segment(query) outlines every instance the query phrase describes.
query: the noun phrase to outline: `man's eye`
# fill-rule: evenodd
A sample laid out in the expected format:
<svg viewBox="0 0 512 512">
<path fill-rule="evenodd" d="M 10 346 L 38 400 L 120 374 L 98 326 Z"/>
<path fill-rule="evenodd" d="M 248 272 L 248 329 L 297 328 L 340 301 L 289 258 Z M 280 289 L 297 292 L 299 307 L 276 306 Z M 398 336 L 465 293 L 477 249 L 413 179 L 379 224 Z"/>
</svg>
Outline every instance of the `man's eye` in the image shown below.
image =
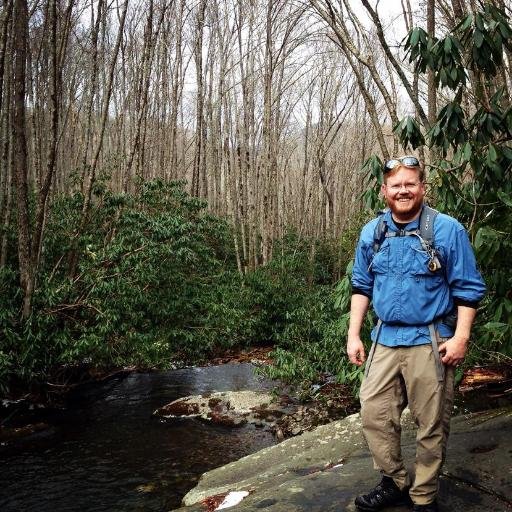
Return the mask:
<svg viewBox="0 0 512 512">
<path fill-rule="evenodd" d="M 399 185 L 390 185 L 389 187 L 393 192 L 398 191 L 404 188 L 407 190 L 415 189 L 418 185 L 417 183 L 405 183 L 407 184 Z"/>
</svg>

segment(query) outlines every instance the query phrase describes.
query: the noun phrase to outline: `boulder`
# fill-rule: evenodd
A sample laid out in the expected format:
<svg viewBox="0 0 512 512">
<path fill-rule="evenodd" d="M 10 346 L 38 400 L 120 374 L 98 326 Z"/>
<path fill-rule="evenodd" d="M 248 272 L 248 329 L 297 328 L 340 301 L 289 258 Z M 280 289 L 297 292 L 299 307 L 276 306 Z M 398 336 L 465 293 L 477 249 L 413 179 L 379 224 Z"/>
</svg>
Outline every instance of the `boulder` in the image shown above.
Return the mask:
<svg viewBox="0 0 512 512">
<path fill-rule="evenodd" d="M 196 487 L 185 496 L 180 512 L 202 512 L 218 510 L 221 502 L 232 493 L 245 493 L 243 499 L 232 509 L 242 512 L 256 512 L 263 509 L 274 512 L 322 512 L 355 511 L 354 498 L 375 485 L 381 476 L 376 472 L 362 436 L 359 415 L 354 415 L 292 438 L 204 474 Z M 442 510 L 475 512 L 502 511 L 508 510 L 512 501 L 512 452 L 510 448 L 512 441 L 512 407 L 502 409 L 453 417 L 447 459 L 440 481 L 439 498 Z M 415 428 L 410 413 L 403 416 L 403 450 L 405 459 L 413 470 L 415 443 Z M 388 512 L 402 512 L 404 507 L 391 507 Z"/>
<path fill-rule="evenodd" d="M 235 427 L 240 426 L 248 422 L 261 426 L 270 427 L 274 426 L 276 420 L 285 414 L 286 408 L 282 401 L 274 401 L 274 397 L 270 393 L 250 391 L 229 391 L 227 392 L 217 392 L 206 395 L 187 396 L 174 401 L 156 410 L 154 415 L 164 418 L 187 417 L 195 417 L 218 424 Z"/>
</svg>

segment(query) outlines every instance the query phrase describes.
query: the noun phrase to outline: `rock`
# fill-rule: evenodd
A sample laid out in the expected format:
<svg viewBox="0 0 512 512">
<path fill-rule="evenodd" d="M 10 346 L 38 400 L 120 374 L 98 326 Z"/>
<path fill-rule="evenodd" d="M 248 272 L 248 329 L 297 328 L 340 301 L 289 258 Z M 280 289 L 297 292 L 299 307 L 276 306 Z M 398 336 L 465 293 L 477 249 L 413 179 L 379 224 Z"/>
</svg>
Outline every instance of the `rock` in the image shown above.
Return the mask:
<svg viewBox="0 0 512 512">
<path fill-rule="evenodd" d="M 187 416 L 192 417 L 197 416 L 201 414 L 201 410 L 199 404 L 189 401 L 189 396 L 185 399 L 177 400 L 155 411 L 155 414 L 166 417 L 170 417 Z"/>
<path fill-rule="evenodd" d="M 0 443 L 4 444 L 3 443 L 25 437 L 29 436 L 35 433 L 50 429 L 50 425 L 46 423 L 42 422 L 32 424 L 28 424 L 21 427 L 17 427 L 11 428 L 0 426 Z"/>
<path fill-rule="evenodd" d="M 275 418 L 282 416 L 285 412 L 278 403 L 273 402 L 273 397 L 268 393 L 249 391 L 238 391 L 234 392 L 217 392 L 204 396 L 200 395 L 183 397 L 155 410 L 154 415 L 165 418 L 182 417 L 197 417 L 218 424 L 234 427 L 242 426 L 248 422 L 261 426 L 272 426 L 275 422 Z"/>
<path fill-rule="evenodd" d="M 218 392 L 207 395 L 189 396 L 179 399 L 156 410 L 153 414 L 163 418 L 186 417 L 195 417 L 218 424 L 234 427 L 250 423 L 260 428 L 267 428 L 274 432 L 278 440 L 300 434 L 315 427 L 346 416 L 353 409 L 354 401 L 346 395 L 348 389 L 339 385 L 331 384 L 322 388 L 318 400 L 302 403 L 285 394 L 277 398 L 269 393 L 249 391 L 225 392 Z"/>
<path fill-rule="evenodd" d="M 265 449 L 227 465 L 204 474 L 196 488 L 189 492 L 184 499 L 184 505 L 193 505 L 208 497 L 234 491 L 253 490 L 255 495 L 267 486 L 277 487 L 284 486 L 300 474 L 310 474 L 321 471 L 313 468 L 323 468 L 328 465 L 337 463 L 365 445 L 360 429 L 360 419 L 355 416 L 340 421 L 321 426 L 311 432 L 305 432 L 301 436 L 287 439 L 279 444 Z M 259 496 L 258 501 L 272 496 Z"/>
<path fill-rule="evenodd" d="M 209 497 L 226 496 L 234 492 L 250 493 L 236 507 L 237 512 L 256 512 L 262 509 L 272 512 L 321 512 L 356 511 L 353 502 L 357 494 L 374 486 L 380 477 L 373 469 L 373 464 L 362 435 L 359 415 L 352 415 L 265 449 L 203 475 L 197 486 L 186 495 L 178 512 L 201 512 Z M 446 465 L 440 479 L 440 501 L 444 510 L 474 512 L 507 511 L 512 498 L 512 452 L 509 448 L 512 442 L 512 407 L 452 418 Z M 415 434 L 414 422 L 410 413 L 403 415 L 403 450 L 406 462 L 414 462 Z M 390 507 L 388 512 L 402 512 L 404 507 Z"/>
</svg>

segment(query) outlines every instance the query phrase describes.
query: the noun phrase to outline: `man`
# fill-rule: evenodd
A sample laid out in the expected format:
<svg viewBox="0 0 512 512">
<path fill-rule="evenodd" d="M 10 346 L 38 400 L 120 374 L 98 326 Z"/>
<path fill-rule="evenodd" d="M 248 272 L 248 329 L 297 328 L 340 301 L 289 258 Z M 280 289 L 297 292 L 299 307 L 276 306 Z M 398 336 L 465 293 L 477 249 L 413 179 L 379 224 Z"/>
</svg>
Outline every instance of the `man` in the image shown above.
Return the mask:
<svg viewBox="0 0 512 512">
<path fill-rule="evenodd" d="M 430 209 L 424 205 L 425 187 L 424 169 L 415 157 L 407 156 L 385 162 L 384 181 L 381 190 L 389 210 L 363 227 L 356 251 L 352 282 L 353 289 L 347 351 L 351 363 L 361 365 L 366 361 L 365 375 L 360 392 L 363 431 L 374 460 L 374 465 L 382 474 L 382 482 L 367 493 L 357 497 L 355 503 L 359 510 L 374 511 L 413 500 L 413 511 L 438 512 L 436 499 L 438 478 L 444 458 L 453 398 L 454 367 L 461 363 L 466 355 L 471 328 L 478 303 L 485 294 L 485 285 L 477 268 L 475 258 L 465 229 L 453 218 Z M 413 480 L 408 474 L 402 459 L 400 445 L 400 416 L 407 404 L 417 424 L 415 475 Z M 373 346 L 367 361 L 360 331 L 371 300 L 379 322 L 372 332 Z M 423 238 L 420 227 L 429 223 L 433 237 L 431 243 Z"/>
</svg>

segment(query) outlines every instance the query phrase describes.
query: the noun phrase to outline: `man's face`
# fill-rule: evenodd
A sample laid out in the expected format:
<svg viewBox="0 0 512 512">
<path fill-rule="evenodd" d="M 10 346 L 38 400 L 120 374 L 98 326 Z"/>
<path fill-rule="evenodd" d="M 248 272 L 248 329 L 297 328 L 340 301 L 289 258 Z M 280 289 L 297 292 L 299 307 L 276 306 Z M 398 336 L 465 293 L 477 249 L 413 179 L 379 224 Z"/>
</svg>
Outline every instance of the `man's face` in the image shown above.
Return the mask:
<svg viewBox="0 0 512 512">
<path fill-rule="evenodd" d="M 415 168 L 401 167 L 392 171 L 387 175 L 383 184 L 381 190 L 386 202 L 392 213 L 394 219 L 400 222 L 408 222 L 413 220 L 420 212 L 425 194 L 425 185 L 419 180 L 419 169 Z"/>
</svg>

